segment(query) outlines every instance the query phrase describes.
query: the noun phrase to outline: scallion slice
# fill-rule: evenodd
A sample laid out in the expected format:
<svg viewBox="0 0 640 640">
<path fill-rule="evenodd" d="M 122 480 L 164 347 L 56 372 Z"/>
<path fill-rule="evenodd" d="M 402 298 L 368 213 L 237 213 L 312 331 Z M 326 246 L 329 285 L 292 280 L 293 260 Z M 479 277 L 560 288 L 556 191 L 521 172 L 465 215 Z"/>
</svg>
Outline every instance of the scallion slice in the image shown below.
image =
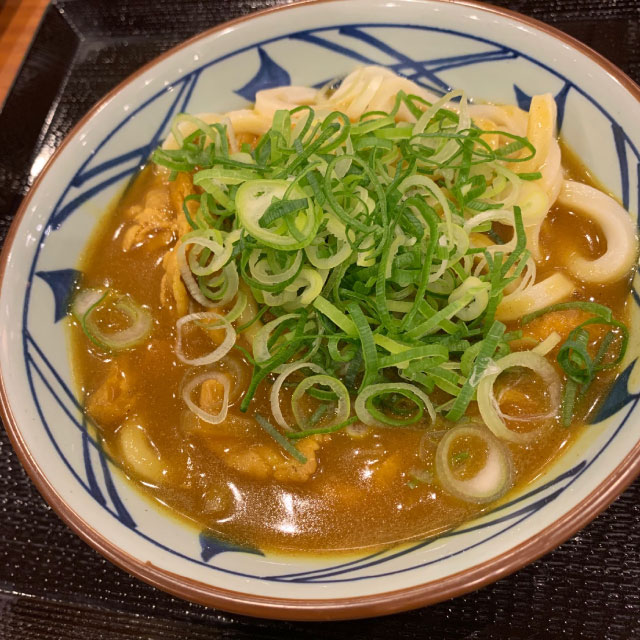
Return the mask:
<svg viewBox="0 0 640 640">
<path fill-rule="evenodd" d="M 75 294 L 71 308 L 71 312 L 77 320 L 86 336 L 98 347 L 106 351 L 118 351 L 134 347 L 145 341 L 152 329 L 152 317 L 147 309 L 139 305 L 128 295 L 115 292 L 110 290 L 84 289 Z M 110 314 L 124 315 L 127 324 L 126 328 L 112 331 L 102 328 L 96 317 L 103 310 Z"/>
</svg>

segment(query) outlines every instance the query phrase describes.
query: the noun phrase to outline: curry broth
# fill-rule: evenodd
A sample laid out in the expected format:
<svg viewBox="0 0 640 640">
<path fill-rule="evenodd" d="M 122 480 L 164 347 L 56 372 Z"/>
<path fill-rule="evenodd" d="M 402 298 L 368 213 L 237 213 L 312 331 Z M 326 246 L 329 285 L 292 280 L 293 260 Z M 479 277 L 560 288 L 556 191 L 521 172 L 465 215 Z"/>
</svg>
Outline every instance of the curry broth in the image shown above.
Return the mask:
<svg viewBox="0 0 640 640">
<path fill-rule="evenodd" d="M 147 167 L 136 179 L 94 237 L 83 258 L 84 287 L 108 287 L 130 294 L 137 302 L 148 306 L 154 318 L 153 336 L 142 346 L 117 354 L 105 354 L 90 343 L 76 323 L 71 324 L 71 341 L 76 374 L 82 398 L 90 398 L 115 369 L 126 381 L 128 392 L 136 401 L 127 419 L 141 426 L 155 448 L 161 471 L 161 481 L 150 481 L 124 462 L 119 434 L 123 423 L 106 420 L 98 425 L 103 446 L 147 496 L 205 528 L 237 542 L 280 551 L 333 551 L 373 547 L 429 536 L 458 525 L 488 508 L 451 497 L 433 480 L 436 443 L 420 429 L 377 429 L 363 434 L 333 433 L 317 448 L 317 470 L 304 482 L 254 478 L 228 467 L 224 457 L 258 446 L 273 447 L 274 443 L 250 416 L 256 411 L 270 417 L 269 384 L 262 382 L 246 416 L 238 411 L 238 401 L 231 403 L 226 425 L 197 425 L 189 416 L 181 396 L 181 383 L 190 368 L 174 357 L 176 311 L 161 304 L 159 293 L 163 271 L 161 263 L 167 242 L 178 238 L 174 231 L 124 252 L 121 241 L 129 223 L 128 210 L 143 205 L 149 191 L 156 192 L 158 202 L 170 215 L 171 195 L 166 176 Z M 556 423 L 541 440 L 525 447 L 510 445 L 515 471 L 515 487 L 530 481 L 579 434 L 583 423 L 614 377 L 607 371 L 599 375 L 583 405 L 583 414 L 569 430 Z M 545 259 L 539 270 L 541 275 L 560 268 L 558 263 L 573 251 L 595 255 L 603 252 L 603 242 L 594 228 L 572 212 L 554 207 L 543 228 L 540 240 Z M 628 279 L 612 285 L 582 288 L 579 299 L 599 301 L 611 307 L 618 318 L 625 319 L 629 284 Z M 232 363 L 220 365 L 233 373 L 239 386 L 247 385 L 252 367 L 232 350 Z M 464 478 L 485 455 L 482 449 L 469 456 L 456 445 L 451 453 L 461 454 L 459 477 Z M 564 156 L 571 177 L 590 183 L 590 177 L 570 153 Z M 526 402 L 540 403 L 535 386 L 529 383 L 517 389 Z M 529 335 L 536 335 L 536 321 L 530 324 Z M 223 426 L 224 436 L 215 435 Z"/>
</svg>

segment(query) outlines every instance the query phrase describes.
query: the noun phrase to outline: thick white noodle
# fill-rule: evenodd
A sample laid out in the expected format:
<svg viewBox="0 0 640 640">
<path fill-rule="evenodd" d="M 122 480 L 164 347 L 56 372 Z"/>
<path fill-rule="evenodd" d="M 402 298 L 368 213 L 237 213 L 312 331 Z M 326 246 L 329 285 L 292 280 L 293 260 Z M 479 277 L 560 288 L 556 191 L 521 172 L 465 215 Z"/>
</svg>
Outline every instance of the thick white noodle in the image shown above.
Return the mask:
<svg viewBox="0 0 640 640">
<path fill-rule="evenodd" d="M 514 168 L 518 173 L 522 173 L 539 171 L 546 161 L 553 143 L 556 138 L 556 120 L 557 110 L 555 101 L 550 93 L 533 96 L 530 106 L 527 128 L 527 138 L 535 149 L 535 156 L 524 162 L 514 163 Z"/>
<path fill-rule="evenodd" d="M 533 96 L 530 106 L 526 130 L 526 135 L 536 151 L 534 157 L 522 163 L 512 163 L 511 168 L 518 173 L 540 172 L 542 177 L 535 182 L 522 184 L 516 204 L 522 207 L 523 219 L 527 236 L 527 247 L 536 260 L 542 260 L 539 244 L 539 235 L 542 224 L 551 207 L 557 199 L 563 180 L 560 149 L 556 136 L 556 124 L 557 108 L 553 95 L 547 94 Z M 542 197 L 536 190 L 546 193 L 546 198 Z"/>
<path fill-rule="evenodd" d="M 576 277 L 585 282 L 601 284 L 617 281 L 630 272 L 638 257 L 638 243 L 635 225 L 627 211 L 613 199 L 600 191 L 587 185 L 572 181 L 565 180 L 558 198 L 560 204 L 585 216 L 597 224 L 606 239 L 606 252 L 594 261 L 574 254 L 568 262 L 567 269 Z"/>
<path fill-rule="evenodd" d="M 468 106 L 470 114 L 473 119 L 485 119 L 494 122 L 497 129 L 520 136 L 526 136 L 528 117 L 527 113 L 515 106 L 509 105 L 473 104 Z"/>
<path fill-rule="evenodd" d="M 550 146 L 546 159 L 539 169 L 543 177 L 538 181 L 548 194 L 551 206 L 556 201 L 562 186 L 564 178 L 564 174 L 561 163 L 561 151 L 558 141 L 554 138 Z"/>
<path fill-rule="evenodd" d="M 545 279 L 519 292 L 508 295 L 501 301 L 497 309 L 496 318 L 504 322 L 516 320 L 524 315 L 538 310 L 550 305 L 567 300 L 577 288 L 574 282 L 561 272 L 556 272 Z"/>
<path fill-rule="evenodd" d="M 271 121 L 274 115 L 277 110 L 291 110 L 300 105 L 315 105 L 319 94 L 318 90 L 309 87 L 299 86 L 282 86 L 271 89 L 261 90 L 256 93 L 255 106 L 255 111 Z"/>
<path fill-rule="evenodd" d="M 328 110 L 333 110 L 337 109 L 344 112 L 353 120 L 359 119 L 362 114 L 371 111 L 391 111 L 395 103 L 397 93 L 401 90 L 408 94 L 416 95 L 432 103 L 438 100 L 438 96 L 428 91 L 406 78 L 397 75 L 388 69 L 377 66 L 365 66 L 357 69 L 348 75 L 333 94 L 323 99 L 318 100 L 317 107 Z M 398 113 L 398 117 L 404 121 L 412 122 L 416 120 L 403 104 Z"/>
<path fill-rule="evenodd" d="M 547 355 L 550 352 L 560 343 L 562 339 L 560 335 L 556 331 L 552 331 L 545 340 L 532 349 L 533 352 L 543 356 Z"/>
<path fill-rule="evenodd" d="M 543 257 L 540 249 L 539 240 L 539 236 L 542 225 L 551 207 L 552 202 L 546 190 L 540 183 L 540 180 L 535 182 L 523 182 L 520 186 L 518 196 L 515 203 L 520 207 L 527 240 L 527 247 L 534 259 L 540 261 Z"/>
</svg>

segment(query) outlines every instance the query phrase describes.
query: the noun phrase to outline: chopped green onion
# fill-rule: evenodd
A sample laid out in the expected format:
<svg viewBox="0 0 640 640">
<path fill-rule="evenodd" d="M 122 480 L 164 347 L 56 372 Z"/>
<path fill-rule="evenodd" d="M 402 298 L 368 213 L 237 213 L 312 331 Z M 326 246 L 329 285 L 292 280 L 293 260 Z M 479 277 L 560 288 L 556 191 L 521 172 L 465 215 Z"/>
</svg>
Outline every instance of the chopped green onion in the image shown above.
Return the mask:
<svg viewBox="0 0 640 640">
<path fill-rule="evenodd" d="M 294 446 L 290 443 L 287 437 L 283 435 L 260 414 L 255 414 L 255 418 L 259 425 L 264 429 L 266 433 L 272 437 L 274 441 L 280 445 L 285 451 L 301 464 L 307 464 L 307 458 Z"/>
<path fill-rule="evenodd" d="M 542 173 L 512 169 L 535 156 L 535 149 L 526 138 L 503 131 L 484 131 L 471 122 L 464 93 L 455 90 L 432 104 L 417 96 L 397 93 L 391 110 L 367 113 L 352 122 L 347 114 L 336 110 L 319 115 L 310 105 L 274 112 L 271 126 L 254 147 L 243 145 L 241 153 L 232 153 L 233 137 L 225 125 L 179 114 L 171 129 L 178 149 L 156 149 L 152 159 L 173 173 L 190 172 L 199 193 L 185 196 L 182 210 L 192 230 L 182 237 L 177 256 L 181 275 L 192 297 L 204 307 L 227 307 L 226 325 L 240 318 L 252 294 L 258 306 L 253 317 L 235 330 L 237 335 L 259 324 L 252 336 L 252 351 L 235 346 L 253 366 L 252 379 L 239 407 L 246 412 L 260 383 L 272 384 L 272 413 L 278 426 L 291 431 L 280 411 L 278 393 L 289 373 L 307 367 L 314 374 L 298 380 L 292 406 L 299 430 L 283 436 L 261 416 L 257 420 L 281 445 L 283 441 L 336 431 L 353 422 L 351 406 L 366 425 L 399 427 L 424 425 L 426 412 L 456 422 L 464 418 L 474 398 L 489 412 L 487 382 L 480 401 L 478 387 L 499 365 L 515 361 L 509 343 L 523 336 L 495 320 L 506 287 L 531 273 L 525 226 L 518 199 Z M 603 304 L 574 300 L 550 306 L 520 318 L 522 326 L 546 313 L 576 308 L 591 315 L 572 331 L 556 355 L 567 379 L 562 402 L 562 420 L 566 425 L 598 372 L 619 365 L 627 349 L 628 331 Z M 549 374 L 538 359 L 557 346 L 557 336 L 538 345 L 534 340 L 524 362 Z M 587 330 L 592 323 L 609 328 L 593 356 Z M 515 236 L 506 242 L 497 234 L 496 222 L 513 226 Z M 514 438 L 496 418 L 492 427 L 506 438 Z M 493 149 L 484 138 L 495 133 L 501 145 Z M 404 110 L 412 114 L 412 122 L 397 121 Z M 455 112 L 445 106 L 453 99 L 460 99 Z M 435 410 L 427 394 L 439 393 Z M 474 242 L 479 233 L 486 241 Z"/>
<path fill-rule="evenodd" d="M 85 289 L 76 293 L 71 306 L 71 312 L 77 320 L 85 334 L 93 344 L 106 351 L 118 351 L 131 348 L 140 344 L 148 337 L 152 329 L 152 318 L 147 309 L 139 305 L 127 294 L 121 294 L 108 289 L 104 291 L 95 289 Z M 126 315 L 127 327 L 120 330 L 111 331 L 103 329 L 100 323 L 95 318 L 96 313 L 101 309 L 112 315 Z"/>
</svg>

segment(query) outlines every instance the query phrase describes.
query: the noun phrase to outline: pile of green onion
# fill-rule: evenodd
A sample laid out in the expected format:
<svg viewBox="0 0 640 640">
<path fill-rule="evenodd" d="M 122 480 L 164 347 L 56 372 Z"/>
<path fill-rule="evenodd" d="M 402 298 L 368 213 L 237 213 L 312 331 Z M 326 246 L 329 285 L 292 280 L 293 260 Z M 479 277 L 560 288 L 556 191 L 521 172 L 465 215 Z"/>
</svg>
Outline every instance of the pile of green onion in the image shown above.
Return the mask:
<svg viewBox="0 0 640 640">
<path fill-rule="evenodd" d="M 391 112 L 370 112 L 353 123 L 340 111 L 318 114 L 309 105 L 276 112 L 270 129 L 253 148 L 246 144 L 232 153 L 227 127 L 181 114 L 171 128 L 179 149 L 154 151 L 153 161 L 173 172 L 190 172 L 199 193 L 187 196 L 183 209 L 192 230 L 181 238 L 178 260 L 188 292 L 206 309 L 230 309 L 224 314 L 204 310 L 194 321 L 202 322 L 208 316 L 227 331 L 223 346 L 195 364 L 212 363 L 236 347 L 253 365 L 253 377 L 239 408 L 248 410 L 260 382 L 270 379 L 272 416 L 285 435 L 261 417 L 260 421 L 290 451 L 299 453 L 288 440 L 339 430 L 359 420 L 370 427 L 405 427 L 442 417 L 454 423 L 463 419 L 472 401 L 477 400 L 486 423 L 499 439 L 524 440 L 509 436 L 491 388 L 508 355 L 508 366 L 529 367 L 549 385 L 551 410 L 562 406 L 560 378 L 539 350 L 510 354 L 510 342 L 521 336 L 496 319 L 496 311 L 507 286 L 519 278 L 529 258 L 521 212 L 514 202 L 522 181 L 538 180 L 541 174 L 519 174 L 511 168 L 536 154 L 528 139 L 505 132 L 487 132 L 476 127 L 468 116 L 465 97 L 456 91 L 432 105 L 419 97 L 399 92 Z M 595 372 L 584 346 L 584 327 L 563 351 L 573 400 L 565 398 L 563 413 L 570 416 L 579 390 Z M 235 343 L 235 337 L 251 325 L 232 326 L 247 306 L 246 286 L 256 300 L 263 325 L 254 337 L 251 353 Z M 289 375 L 299 372 L 291 400 L 295 425 L 287 423 L 280 406 L 280 393 Z M 495 221 L 514 227 L 508 243 L 495 234 Z M 490 236 L 493 250 L 474 245 L 472 233 Z M 416 122 L 398 122 L 395 115 L 404 104 Z M 494 150 L 482 136 L 497 133 L 504 144 Z M 598 307 L 595 322 L 613 323 L 611 316 Z M 455 112 L 446 106 L 452 98 L 460 99 Z M 184 122 L 194 131 L 187 136 L 180 132 Z"/>
</svg>

